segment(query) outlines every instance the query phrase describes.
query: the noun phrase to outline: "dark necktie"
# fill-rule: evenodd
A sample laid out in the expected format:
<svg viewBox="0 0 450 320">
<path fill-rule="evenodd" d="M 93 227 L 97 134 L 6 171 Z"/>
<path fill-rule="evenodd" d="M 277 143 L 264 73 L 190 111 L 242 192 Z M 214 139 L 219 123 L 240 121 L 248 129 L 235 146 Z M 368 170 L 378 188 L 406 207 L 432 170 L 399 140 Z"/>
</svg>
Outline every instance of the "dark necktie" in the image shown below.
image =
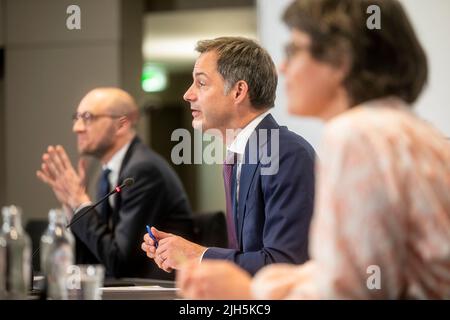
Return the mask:
<svg viewBox="0 0 450 320">
<path fill-rule="evenodd" d="M 100 178 L 98 187 L 97 200 L 99 200 L 109 193 L 111 188 L 110 185 L 108 177 L 111 172 L 112 171 L 108 168 L 107 168 L 102 171 Z M 100 210 L 100 214 L 105 223 L 108 223 L 109 216 L 111 211 L 111 207 L 109 203 L 109 199 L 105 199 L 101 205 Z"/>
<path fill-rule="evenodd" d="M 232 197 L 235 192 L 235 188 L 233 188 L 233 178 L 232 176 L 233 172 L 233 168 L 236 162 L 235 153 L 229 153 L 226 161 L 223 165 L 223 172 L 224 182 L 226 201 L 226 217 L 227 225 L 228 243 L 228 247 L 234 249 L 238 249 L 238 245 L 237 241 L 235 225 L 234 220 L 234 211 Z"/>
</svg>

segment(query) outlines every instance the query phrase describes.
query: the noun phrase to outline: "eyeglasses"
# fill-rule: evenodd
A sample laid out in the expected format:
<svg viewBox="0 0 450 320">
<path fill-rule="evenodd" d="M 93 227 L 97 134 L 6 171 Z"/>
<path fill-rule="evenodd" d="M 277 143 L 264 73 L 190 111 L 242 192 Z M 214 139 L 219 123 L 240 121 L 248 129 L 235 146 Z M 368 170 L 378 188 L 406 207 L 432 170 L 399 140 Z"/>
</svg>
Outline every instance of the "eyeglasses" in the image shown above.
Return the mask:
<svg viewBox="0 0 450 320">
<path fill-rule="evenodd" d="M 286 44 L 284 50 L 285 48 L 285 57 L 287 61 L 289 61 L 299 52 L 303 51 L 310 50 L 310 46 L 308 45 L 298 45 L 294 43 L 291 42 L 291 43 Z"/>
<path fill-rule="evenodd" d="M 72 119 L 74 123 L 80 119 L 82 120 L 85 125 L 89 125 L 90 124 L 97 119 L 103 117 L 115 118 L 119 118 L 122 117 L 118 115 L 98 114 L 93 114 L 89 112 L 87 112 L 79 113 L 77 112 L 72 115 Z"/>
</svg>

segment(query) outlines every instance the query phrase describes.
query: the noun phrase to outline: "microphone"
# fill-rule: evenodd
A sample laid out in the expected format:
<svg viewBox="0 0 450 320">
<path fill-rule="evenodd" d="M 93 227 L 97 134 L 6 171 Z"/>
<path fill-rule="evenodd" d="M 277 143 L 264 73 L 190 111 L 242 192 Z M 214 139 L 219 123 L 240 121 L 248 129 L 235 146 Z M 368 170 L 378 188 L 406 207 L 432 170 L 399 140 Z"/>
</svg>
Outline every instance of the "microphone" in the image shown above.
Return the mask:
<svg viewBox="0 0 450 320">
<path fill-rule="evenodd" d="M 92 210 L 112 195 L 121 192 L 123 188 L 132 186 L 134 183 L 134 179 L 132 178 L 126 178 L 123 183 L 119 186 L 117 186 L 113 189 L 107 194 L 95 203 L 93 205 L 87 206 L 88 209 L 83 212 L 76 215 L 72 221 L 65 227 L 68 228 L 74 224 L 74 223 L 80 219 L 86 214 Z"/>
<path fill-rule="evenodd" d="M 65 227 L 68 228 L 72 225 L 82 217 L 93 209 L 101 203 L 110 196 L 116 193 L 120 193 L 121 192 L 123 188 L 132 186 L 134 183 L 134 179 L 132 178 L 126 178 L 123 183 L 119 186 L 117 186 L 102 198 L 99 200 L 94 204 L 86 207 L 87 208 L 89 208 L 83 212 L 77 215 L 76 219 L 74 219 Z M 32 254 L 32 258 L 34 258 L 36 254 L 40 251 L 40 245 Z"/>
</svg>

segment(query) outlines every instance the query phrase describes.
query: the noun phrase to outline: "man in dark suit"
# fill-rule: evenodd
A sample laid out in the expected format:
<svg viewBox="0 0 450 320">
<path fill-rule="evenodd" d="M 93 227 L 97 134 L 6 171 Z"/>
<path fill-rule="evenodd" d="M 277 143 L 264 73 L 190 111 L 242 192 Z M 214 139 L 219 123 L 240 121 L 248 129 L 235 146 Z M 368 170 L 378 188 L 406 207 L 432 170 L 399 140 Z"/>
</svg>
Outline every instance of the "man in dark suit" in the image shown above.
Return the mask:
<svg viewBox="0 0 450 320">
<path fill-rule="evenodd" d="M 138 119 L 138 109 L 134 100 L 128 93 L 116 88 L 97 88 L 88 93 L 82 100 L 73 118 L 74 122 L 73 130 L 77 135 L 78 152 L 82 155 L 93 155 L 101 161 L 103 170 L 98 185 L 97 199 L 101 198 L 116 186 L 121 185 L 126 178 L 133 178 L 135 182 L 132 186 L 123 188 L 121 192 L 112 196 L 74 223 L 71 228 L 76 239 L 77 263 L 100 263 L 104 265 L 108 276 L 125 277 L 171 278 L 142 256 L 139 249 L 140 241 L 146 225 L 157 225 L 163 227 L 168 223 L 173 225 L 176 220 L 186 221 L 191 215 L 188 200 L 181 183 L 176 175 L 163 158 L 145 146 L 137 136 L 134 128 Z M 62 146 L 49 146 L 43 157 L 42 169 L 37 172 L 38 178 L 50 185 L 58 199 L 67 210 L 69 220 L 74 219 L 91 207 L 92 203 L 85 189 L 85 168 L 81 159 L 77 172 L 71 164 L 65 151 Z"/>
<path fill-rule="evenodd" d="M 253 41 L 244 38 L 226 37 L 212 40 L 200 41 L 197 46 L 200 55 L 195 64 L 193 74 L 193 83 L 183 97 L 191 106 L 194 128 L 204 130 L 216 129 L 226 144 L 229 158 L 224 165 L 224 174 L 229 244 L 228 248 L 206 248 L 169 233 L 152 228 L 159 246 L 146 234 L 141 248 L 163 269 L 169 272 L 182 267 L 184 260 L 225 259 L 233 261 L 252 274 L 267 264 L 284 262 L 291 263 L 304 263 L 308 258 L 308 232 L 314 203 L 314 150 L 303 138 L 278 125 L 268 111 L 274 104 L 277 76 L 274 64 L 267 52 Z"/>
</svg>

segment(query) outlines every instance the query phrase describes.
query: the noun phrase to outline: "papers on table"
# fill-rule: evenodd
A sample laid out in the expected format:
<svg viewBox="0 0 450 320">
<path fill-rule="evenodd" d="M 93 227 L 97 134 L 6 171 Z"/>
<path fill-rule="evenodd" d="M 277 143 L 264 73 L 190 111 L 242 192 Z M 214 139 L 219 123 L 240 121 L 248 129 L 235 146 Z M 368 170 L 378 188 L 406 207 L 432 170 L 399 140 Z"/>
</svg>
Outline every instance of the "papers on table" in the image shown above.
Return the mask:
<svg viewBox="0 0 450 320">
<path fill-rule="evenodd" d="M 149 291 L 166 291 L 171 292 L 169 291 L 175 292 L 179 290 L 178 288 L 168 288 L 154 285 L 152 286 L 129 286 L 109 287 L 105 287 L 99 288 L 104 292 L 122 292 Z"/>
<path fill-rule="evenodd" d="M 148 286 L 130 286 L 108 287 L 103 287 L 99 289 L 102 291 L 102 300 L 114 300 L 118 299 L 123 300 L 170 300 L 180 298 L 177 295 L 178 288 L 172 288 L 164 287 L 156 285 L 152 285 Z"/>
</svg>

